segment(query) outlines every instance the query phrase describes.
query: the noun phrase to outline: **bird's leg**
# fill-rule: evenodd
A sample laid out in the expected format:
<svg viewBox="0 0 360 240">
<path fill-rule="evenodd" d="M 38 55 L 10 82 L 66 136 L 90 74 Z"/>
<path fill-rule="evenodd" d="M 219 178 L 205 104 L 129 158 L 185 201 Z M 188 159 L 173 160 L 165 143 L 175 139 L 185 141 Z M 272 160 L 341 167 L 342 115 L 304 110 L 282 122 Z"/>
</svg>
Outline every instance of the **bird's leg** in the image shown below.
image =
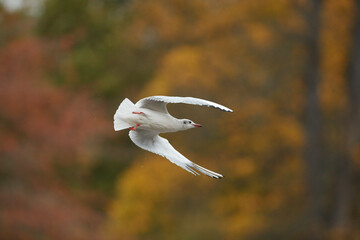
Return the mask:
<svg viewBox="0 0 360 240">
<path fill-rule="evenodd" d="M 142 112 L 134 112 L 136 111 L 132 112 L 134 114 L 145 114 Z"/>
<path fill-rule="evenodd" d="M 131 127 L 128 129 L 135 131 L 138 126 L 140 126 L 140 124 L 136 124 L 135 127 Z"/>
</svg>

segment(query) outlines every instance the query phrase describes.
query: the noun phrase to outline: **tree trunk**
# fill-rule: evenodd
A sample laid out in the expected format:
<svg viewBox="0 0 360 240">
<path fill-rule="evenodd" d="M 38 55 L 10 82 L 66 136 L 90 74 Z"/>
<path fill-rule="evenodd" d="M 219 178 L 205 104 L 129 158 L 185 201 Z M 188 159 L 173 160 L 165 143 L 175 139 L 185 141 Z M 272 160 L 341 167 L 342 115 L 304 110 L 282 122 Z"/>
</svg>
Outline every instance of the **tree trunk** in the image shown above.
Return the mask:
<svg viewBox="0 0 360 240">
<path fill-rule="evenodd" d="M 345 122 L 345 137 L 346 137 L 345 141 L 344 158 L 339 160 L 338 178 L 338 182 L 336 196 L 336 202 L 334 210 L 334 222 L 333 227 L 335 230 L 337 239 L 349 239 L 350 229 L 350 216 L 352 204 L 353 190 L 352 182 L 353 174 L 354 151 L 359 140 L 360 110 L 360 0 L 356 0 L 355 21 L 353 35 L 352 44 L 349 48 L 349 61 L 347 78 L 348 112 Z"/>
<path fill-rule="evenodd" d="M 322 3 L 322 0 L 311 0 L 312 5 L 306 15 L 306 19 L 308 34 L 306 39 L 307 61 L 305 68 L 305 74 L 304 78 L 305 86 L 305 97 L 304 114 L 305 120 L 304 124 L 305 130 L 305 135 L 304 158 L 306 169 L 306 174 L 308 190 L 309 211 L 308 212 L 309 234 L 309 238 L 313 240 L 320 239 L 322 234 L 322 227 L 323 223 L 322 218 L 322 201 L 324 188 L 323 183 L 323 156 L 322 145 L 323 145 L 322 132 L 321 113 L 318 92 L 318 86 L 320 79 L 320 57 L 319 40 L 320 18 L 320 11 Z"/>
</svg>

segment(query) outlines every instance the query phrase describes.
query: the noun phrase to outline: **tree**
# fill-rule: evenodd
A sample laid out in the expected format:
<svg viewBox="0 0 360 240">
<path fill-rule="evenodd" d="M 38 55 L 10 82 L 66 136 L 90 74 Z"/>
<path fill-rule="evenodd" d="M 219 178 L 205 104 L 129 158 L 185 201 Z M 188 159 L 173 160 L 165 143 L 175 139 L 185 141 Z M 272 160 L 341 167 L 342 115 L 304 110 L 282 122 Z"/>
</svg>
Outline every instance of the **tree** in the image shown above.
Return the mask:
<svg viewBox="0 0 360 240">
<path fill-rule="evenodd" d="M 351 35 L 352 39 L 349 48 L 349 58 L 346 77 L 347 97 L 347 107 L 346 109 L 347 115 L 344 119 L 345 142 L 343 151 L 344 153 L 338 163 L 339 170 L 338 170 L 336 194 L 336 202 L 334 208 L 334 221 L 333 226 L 337 235 L 337 239 L 345 239 L 351 237 L 351 214 L 354 204 L 353 205 L 354 194 L 354 185 L 355 161 L 358 156 L 359 140 L 360 131 L 359 127 L 360 117 L 360 1 L 355 0 L 354 17 L 355 15 L 353 30 Z"/>
<path fill-rule="evenodd" d="M 51 86 L 44 81 L 45 77 L 44 71 L 51 66 L 51 56 L 48 51 L 52 46 L 46 42 L 28 36 L 19 39 L 13 40 L 1 48 L 0 53 L 0 156 L 0 174 L 1 178 L 0 191 L 0 239 L 37 239 L 41 238 L 62 239 L 100 239 L 98 227 L 102 217 L 89 206 L 91 201 L 90 191 L 85 189 L 74 191 L 75 184 L 80 183 L 91 163 L 96 150 L 95 145 L 95 137 L 105 136 L 102 118 L 102 113 L 97 105 L 91 101 L 86 92 L 80 92 L 72 94 Z M 68 171 L 62 171 L 67 168 L 73 170 L 73 175 Z"/>
<path fill-rule="evenodd" d="M 311 232 L 310 239 L 319 239 L 321 238 L 323 223 L 322 203 L 324 194 L 324 163 L 322 131 L 322 116 L 319 98 L 319 92 L 318 88 L 321 77 L 320 58 L 320 50 L 319 41 L 321 24 L 320 15 L 322 7 L 322 0 L 313 0 L 308 3 L 309 12 L 306 13 L 305 21 L 307 25 L 307 30 L 305 47 L 307 52 L 306 66 L 304 71 L 305 99 L 304 113 L 305 117 L 304 127 L 305 127 L 305 151 L 304 159 L 306 168 L 306 174 L 309 192 L 309 214 L 308 219 L 310 220 Z"/>
</svg>

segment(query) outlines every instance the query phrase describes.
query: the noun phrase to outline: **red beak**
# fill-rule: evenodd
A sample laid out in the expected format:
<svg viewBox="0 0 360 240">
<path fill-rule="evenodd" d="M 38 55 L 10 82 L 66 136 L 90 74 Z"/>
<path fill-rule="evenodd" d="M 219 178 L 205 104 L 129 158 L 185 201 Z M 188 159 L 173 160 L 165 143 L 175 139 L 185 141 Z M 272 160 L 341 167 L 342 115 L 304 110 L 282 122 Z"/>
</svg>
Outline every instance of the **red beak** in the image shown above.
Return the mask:
<svg viewBox="0 0 360 240">
<path fill-rule="evenodd" d="M 194 124 L 195 127 L 202 127 L 202 125 L 198 124 Z"/>
</svg>

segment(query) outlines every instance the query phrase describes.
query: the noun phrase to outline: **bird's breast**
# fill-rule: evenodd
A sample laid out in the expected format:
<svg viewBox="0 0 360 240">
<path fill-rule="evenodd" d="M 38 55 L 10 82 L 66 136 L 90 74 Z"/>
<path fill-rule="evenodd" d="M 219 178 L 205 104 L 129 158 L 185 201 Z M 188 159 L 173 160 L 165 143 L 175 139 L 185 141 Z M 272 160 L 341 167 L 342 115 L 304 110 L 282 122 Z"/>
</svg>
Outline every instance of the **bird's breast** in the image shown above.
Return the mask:
<svg viewBox="0 0 360 240">
<path fill-rule="evenodd" d="M 177 120 L 173 117 L 171 115 L 146 109 L 141 109 L 141 111 L 145 114 L 139 114 L 138 116 L 137 123 L 140 124 L 139 128 L 143 129 L 155 131 L 161 133 L 178 131 L 177 128 Z"/>
</svg>

